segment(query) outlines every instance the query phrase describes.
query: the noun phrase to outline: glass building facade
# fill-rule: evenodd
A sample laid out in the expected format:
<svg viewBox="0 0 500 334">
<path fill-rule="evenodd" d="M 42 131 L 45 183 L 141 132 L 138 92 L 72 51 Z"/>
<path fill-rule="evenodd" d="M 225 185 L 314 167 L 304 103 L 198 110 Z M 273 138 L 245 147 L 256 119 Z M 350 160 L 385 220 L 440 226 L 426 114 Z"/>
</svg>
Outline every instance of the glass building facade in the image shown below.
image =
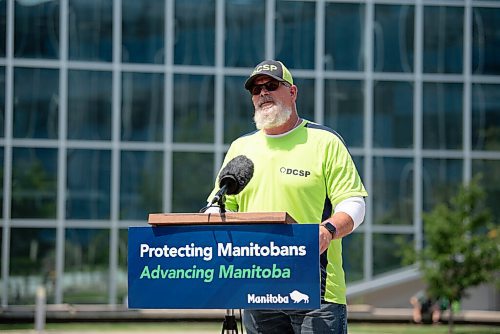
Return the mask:
<svg viewBox="0 0 500 334">
<path fill-rule="evenodd" d="M 230 141 L 253 129 L 251 99 L 242 84 L 255 65 L 267 57 L 282 60 L 290 69 L 299 88 L 298 109 L 300 116 L 330 126 L 344 136 L 369 193 L 365 223 L 344 241 L 344 264 L 349 287 L 363 286 L 389 274 L 395 281 L 409 269 L 402 265 L 401 244 L 422 245 L 422 213 L 453 194 L 459 185 L 481 172 L 489 207 L 500 217 L 500 51 L 500 1 L 478 0 L 286 0 L 0 0 L 0 164 L 1 168 L 0 291 L 2 305 L 33 304 L 37 285 L 45 285 L 49 303 L 122 303 L 127 291 L 127 227 L 144 225 L 150 212 L 196 212 L 203 206 Z"/>
</svg>

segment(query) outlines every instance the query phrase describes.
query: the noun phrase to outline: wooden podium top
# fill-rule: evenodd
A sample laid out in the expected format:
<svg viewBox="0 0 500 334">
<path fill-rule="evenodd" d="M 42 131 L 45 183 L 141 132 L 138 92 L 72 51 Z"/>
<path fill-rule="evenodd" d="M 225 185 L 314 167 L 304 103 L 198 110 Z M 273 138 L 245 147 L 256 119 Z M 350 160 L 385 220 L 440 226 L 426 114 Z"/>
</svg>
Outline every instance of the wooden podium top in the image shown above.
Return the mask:
<svg viewBox="0 0 500 334">
<path fill-rule="evenodd" d="M 163 213 L 149 214 L 148 223 L 153 226 L 180 225 L 194 225 L 217 224 L 283 224 L 291 224 L 296 222 L 288 213 L 284 212 L 247 213 L 245 212 L 226 212 L 222 214 L 220 213 Z"/>
</svg>

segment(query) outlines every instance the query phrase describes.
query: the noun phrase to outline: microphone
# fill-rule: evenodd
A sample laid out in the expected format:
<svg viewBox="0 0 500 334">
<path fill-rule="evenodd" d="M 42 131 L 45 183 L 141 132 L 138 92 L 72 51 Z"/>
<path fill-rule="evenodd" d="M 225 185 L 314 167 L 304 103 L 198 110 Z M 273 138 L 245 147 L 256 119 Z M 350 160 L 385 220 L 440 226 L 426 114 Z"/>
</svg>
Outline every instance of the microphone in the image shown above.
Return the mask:
<svg viewBox="0 0 500 334">
<path fill-rule="evenodd" d="M 229 161 L 219 174 L 219 191 L 215 195 L 210 204 L 221 203 L 224 196 L 226 195 L 234 195 L 240 193 L 246 186 L 253 176 L 254 170 L 254 163 L 244 155 L 239 155 Z"/>
</svg>

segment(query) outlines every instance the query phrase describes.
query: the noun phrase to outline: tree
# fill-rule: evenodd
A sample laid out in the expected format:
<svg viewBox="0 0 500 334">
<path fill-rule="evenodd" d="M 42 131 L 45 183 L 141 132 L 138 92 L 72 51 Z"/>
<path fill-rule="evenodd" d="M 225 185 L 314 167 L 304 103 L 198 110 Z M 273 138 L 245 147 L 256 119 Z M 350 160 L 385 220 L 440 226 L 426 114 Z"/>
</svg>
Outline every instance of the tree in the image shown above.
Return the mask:
<svg viewBox="0 0 500 334">
<path fill-rule="evenodd" d="M 447 298 L 451 307 L 454 302 L 459 302 L 465 295 L 468 288 L 496 280 L 495 274 L 500 270 L 500 228 L 494 221 L 492 215 L 484 205 L 485 193 L 479 185 L 480 177 L 475 177 L 469 184 L 461 187 L 456 195 L 446 203 L 439 204 L 430 212 L 423 215 L 424 221 L 424 247 L 416 253 L 416 259 L 430 295 L 435 298 Z M 453 333 L 453 310 L 450 306 L 449 333 Z"/>
</svg>

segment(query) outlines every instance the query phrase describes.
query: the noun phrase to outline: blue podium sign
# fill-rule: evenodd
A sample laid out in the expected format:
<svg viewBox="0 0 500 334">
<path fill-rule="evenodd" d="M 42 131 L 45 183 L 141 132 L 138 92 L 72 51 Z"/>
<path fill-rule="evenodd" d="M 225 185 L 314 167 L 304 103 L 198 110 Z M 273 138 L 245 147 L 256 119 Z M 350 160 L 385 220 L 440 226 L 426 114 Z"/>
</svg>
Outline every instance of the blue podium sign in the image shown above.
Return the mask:
<svg viewBox="0 0 500 334">
<path fill-rule="evenodd" d="M 203 225 L 148 227 L 130 227 L 128 237 L 128 300 L 130 308 L 177 309 L 312 309 L 320 307 L 319 246 L 317 224 L 248 224 L 243 225 Z"/>
</svg>

